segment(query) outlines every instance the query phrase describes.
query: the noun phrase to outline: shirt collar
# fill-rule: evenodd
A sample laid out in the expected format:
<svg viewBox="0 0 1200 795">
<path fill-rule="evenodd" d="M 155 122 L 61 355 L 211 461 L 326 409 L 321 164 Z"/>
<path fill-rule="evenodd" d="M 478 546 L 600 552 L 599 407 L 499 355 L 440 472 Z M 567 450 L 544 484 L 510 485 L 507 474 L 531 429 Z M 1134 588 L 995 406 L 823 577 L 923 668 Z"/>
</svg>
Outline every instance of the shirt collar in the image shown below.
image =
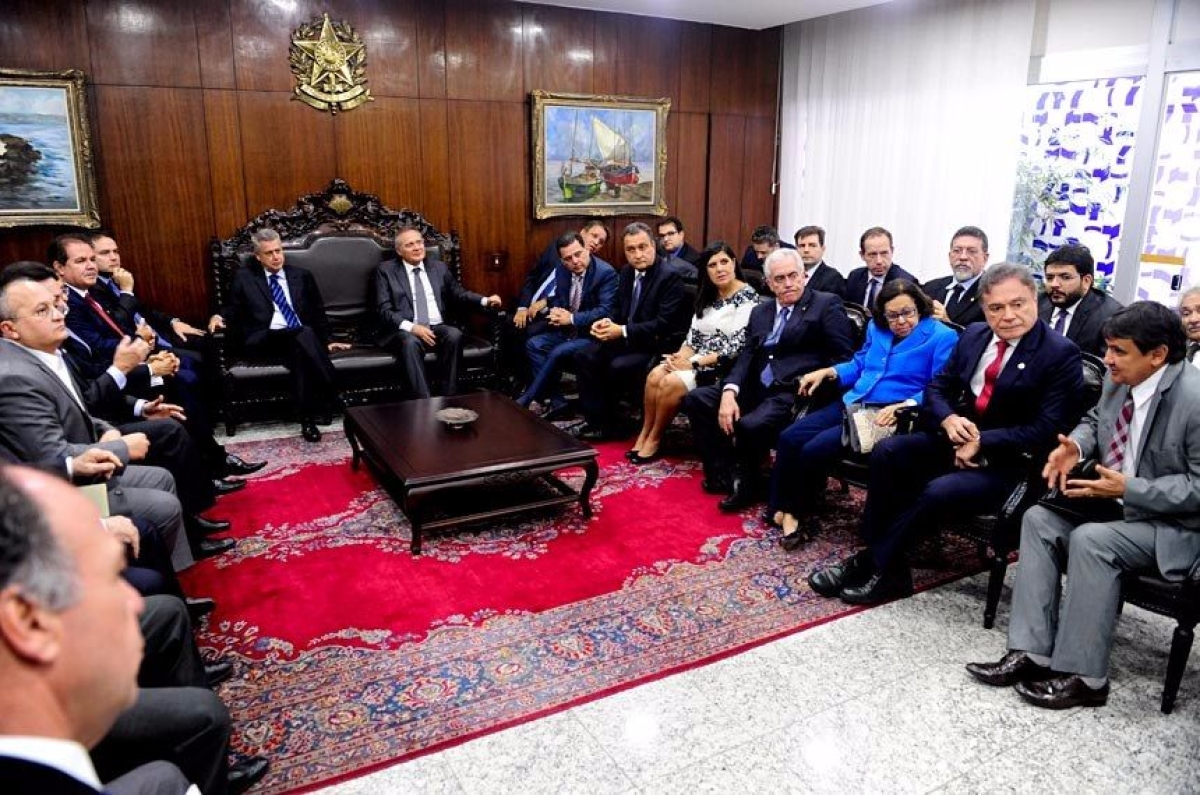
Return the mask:
<svg viewBox="0 0 1200 795">
<path fill-rule="evenodd" d="M 102 790 L 102 786 L 86 750 L 82 745 L 74 741 L 51 738 L 23 736 L 2 736 L 0 740 L 0 755 L 21 759 L 58 770 L 93 788 L 98 792 Z"/>
<path fill-rule="evenodd" d="M 1007 341 L 1008 346 L 1007 350 L 1012 351 L 1016 349 L 1024 336 Z M 991 340 L 989 343 L 989 347 L 997 344 L 1001 339 L 993 332 L 991 336 Z"/>
<path fill-rule="evenodd" d="M 952 280 L 952 288 L 961 287 L 964 292 L 977 282 L 982 275 L 982 272 L 969 279 L 961 282 Z"/>
<path fill-rule="evenodd" d="M 424 260 L 420 261 L 421 262 L 415 264 L 411 264 L 406 260 L 401 260 L 408 274 L 411 275 L 415 269 L 419 267 L 425 270 L 424 265 Z"/>
<path fill-rule="evenodd" d="M 1157 390 L 1158 386 L 1161 381 L 1166 369 L 1165 365 L 1137 385 L 1131 388 L 1130 393 L 1136 408 L 1142 408 L 1153 396 Z"/>
<path fill-rule="evenodd" d="M 67 284 L 68 288 L 76 294 L 81 297 L 87 297 L 88 292 L 73 285 Z"/>
</svg>

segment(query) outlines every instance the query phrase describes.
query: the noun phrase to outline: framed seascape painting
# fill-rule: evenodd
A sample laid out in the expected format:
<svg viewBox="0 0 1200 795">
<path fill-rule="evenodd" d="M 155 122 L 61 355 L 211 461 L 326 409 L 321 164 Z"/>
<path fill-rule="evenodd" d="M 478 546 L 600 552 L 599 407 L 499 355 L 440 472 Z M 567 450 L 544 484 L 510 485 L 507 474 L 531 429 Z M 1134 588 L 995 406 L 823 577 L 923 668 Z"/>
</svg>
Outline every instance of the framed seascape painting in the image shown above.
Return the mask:
<svg viewBox="0 0 1200 795">
<path fill-rule="evenodd" d="M 53 224 L 95 227 L 99 224 L 83 73 L 77 70 L 52 72 L 0 69 L 0 227 Z"/>
<path fill-rule="evenodd" d="M 664 179 L 666 164 L 666 122 L 671 100 L 627 97 L 562 94 L 532 91 L 535 216 L 539 219 L 572 215 L 665 215 Z"/>
</svg>

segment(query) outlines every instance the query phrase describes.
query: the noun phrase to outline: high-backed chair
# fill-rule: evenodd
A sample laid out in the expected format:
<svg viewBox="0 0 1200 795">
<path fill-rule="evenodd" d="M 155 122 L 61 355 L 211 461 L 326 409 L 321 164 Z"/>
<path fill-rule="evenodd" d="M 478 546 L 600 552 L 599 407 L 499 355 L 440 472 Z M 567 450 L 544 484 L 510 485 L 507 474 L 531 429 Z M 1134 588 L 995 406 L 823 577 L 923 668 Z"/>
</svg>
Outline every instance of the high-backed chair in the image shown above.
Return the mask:
<svg viewBox="0 0 1200 795">
<path fill-rule="evenodd" d="M 410 225 L 423 233 L 428 253 L 445 262 L 454 278 L 461 280 L 461 256 L 456 232 L 441 233 L 422 215 L 410 209 L 394 210 L 384 206 L 376 196 L 355 191 L 343 180 L 334 180 L 323 192 L 304 196 L 289 211 L 268 210 L 249 222 L 228 239 L 211 241 L 212 298 L 217 311 L 226 303 L 235 271 L 253 260 L 252 233 L 267 227 L 280 233 L 287 262 L 311 271 L 320 288 L 334 340 L 352 344 L 351 350 L 332 354 L 339 394 L 347 406 L 403 396 L 403 381 L 394 355 L 375 344 L 379 321 L 375 311 L 374 273 L 383 256 L 392 250 L 396 229 Z M 217 362 L 223 379 L 222 411 L 227 432 L 232 435 L 244 413 L 252 408 L 289 400 L 287 370 L 280 361 L 246 357 L 226 334 L 216 335 Z M 466 335 L 459 385 L 466 388 L 493 385 L 499 370 L 499 320 L 495 315 L 482 335 Z M 425 360 L 433 362 L 432 351 Z"/>
</svg>

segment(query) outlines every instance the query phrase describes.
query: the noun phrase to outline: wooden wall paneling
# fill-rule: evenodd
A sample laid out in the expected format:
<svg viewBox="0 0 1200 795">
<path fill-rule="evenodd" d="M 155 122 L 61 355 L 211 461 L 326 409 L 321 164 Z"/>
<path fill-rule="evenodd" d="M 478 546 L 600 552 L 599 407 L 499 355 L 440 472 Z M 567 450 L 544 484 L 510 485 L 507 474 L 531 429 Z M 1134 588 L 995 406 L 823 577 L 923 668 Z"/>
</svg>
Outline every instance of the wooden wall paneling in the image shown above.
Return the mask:
<svg viewBox="0 0 1200 795">
<path fill-rule="evenodd" d="M 205 273 L 208 241 L 214 227 L 209 176 L 205 159 L 206 147 L 203 96 L 198 89 L 98 86 L 96 90 L 100 137 L 105 143 L 98 176 L 107 226 L 111 226 L 122 250 L 123 262 L 136 274 L 137 292 L 151 304 L 196 320 L 207 305 Z"/>
<path fill-rule="evenodd" d="M 674 204 L 668 206 L 671 213 L 678 216 L 686 225 L 686 238 L 696 249 L 702 249 L 709 239 L 706 222 L 706 197 L 708 177 L 708 115 L 699 113 L 673 114 L 679 131 L 674 160 L 668 163 L 668 171 L 676 175 L 676 196 Z"/>
<path fill-rule="evenodd" d="M 456 222 L 451 202 L 450 165 L 450 139 L 447 107 L 449 103 L 443 99 L 420 99 L 419 104 L 420 135 L 415 144 L 419 145 L 421 173 L 421 193 L 412 199 L 412 206 L 428 218 L 431 223 L 443 230 L 453 228 Z"/>
<path fill-rule="evenodd" d="M 713 30 L 713 51 L 723 55 L 712 66 L 711 112 L 775 118 L 776 112 L 779 61 L 781 42 L 780 27 L 761 31 L 751 31 L 715 26 Z"/>
<path fill-rule="evenodd" d="M 479 3 L 474 0 L 446 0 L 445 46 L 447 95 L 450 99 L 485 100 L 495 102 L 521 102 L 524 98 L 523 74 L 521 53 L 522 23 L 522 6 L 512 2 Z"/>
<path fill-rule="evenodd" d="M 594 57 L 595 31 L 595 14 L 582 10 L 524 4 L 523 9 L 523 41 L 524 83 L 527 91 L 540 90 L 571 93 L 593 93 L 592 69 Z"/>
<path fill-rule="evenodd" d="M 233 39 L 234 62 L 238 89 L 245 91 L 292 91 L 294 83 L 288 56 L 292 29 L 329 9 L 317 0 L 291 0 L 286 5 L 269 0 L 228 0 L 230 4 L 230 16 Z"/>
<path fill-rule="evenodd" d="M 89 34 L 85 6 L 76 0 L 5 0 L 0 15 L 0 62 L 4 67 L 37 70 L 81 69 L 90 77 L 92 70 L 89 47 Z"/>
<path fill-rule="evenodd" d="M 244 175 L 248 218 L 271 208 L 285 209 L 291 206 L 299 196 L 321 190 L 337 175 L 332 116 L 292 99 L 290 93 L 240 91 L 238 95 L 238 109 L 244 165 Z"/>
<path fill-rule="evenodd" d="M 744 149 L 741 157 L 743 166 L 741 238 L 748 241 L 752 230 L 759 225 L 776 223 L 776 196 L 772 192 L 772 184 L 774 180 L 773 161 L 775 138 L 775 119 L 748 117 L 745 121 Z M 781 238 L 789 240 L 793 231 L 780 229 Z"/>
<path fill-rule="evenodd" d="M 205 128 L 207 139 L 207 154 L 214 223 L 213 236 L 228 237 L 248 219 L 237 92 L 225 90 L 203 90 Z"/>
<path fill-rule="evenodd" d="M 622 48 L 618 36 L 618 15 L 602 13 L 596 13 L 593 18 L 594 34 L 592 74 L 593 72 L 593 86 L 592 93 L 600 95 L 617 93 L 618 80 L 617 76 L 618 56 Z"/>
<path fill-rule="evenodd" d="M 711 115 L 710 120 L 707 209 L 707 233 L 710 238 L 725 240 L 737 250 L 749 242 L 742 235 L 742 201 L 744 140 L 746 125 L 744 117 L 729 115 Z"/>
<path fill-rule="evenodd" d="M 454 153 L 448 173 L 454 209 L 454 223 L 461 235 L 464 255 L 464 279 L 467 285 L 479 292 L 507 295 L 516 291 L 524 274 L 526 219 L 530 217 L 528 146 L 524 144 L 526 125 L 524 103 L 478 102 L 450 102 L 448 109 L 450 150 Z M 509 270 L 500 273 L 484 271 L 485 257 L 492 252 L 507 252 Z"/>
<path fill-rule="evenodd" d="M 228 2 L 195 3 L 193 10 L 199 59 L 201 85 L 206 88 L 223 89 L 236 89 L 236 75 L 234 65 L 233 38 Z"/>
<path fill-rule="evenodd" d="M 374 97 L 418 97 L 418 18 L 427 12 L 417 0 L 341 0 L 331 17 L 344 19 L 358 32 L 366 46 L 366 70 L 367 86 Z"/>
<path fill-rule="evenodd" d="M 0 231 L 0 268 L 15 261 L 26 260 L 45 263 L 47 249 L 55 234 L 63 230 L 42 226 L 36 227 L 18 227 Z"/>
<path fill-rule="evenodd" d="M 707 113 L 710 107 L 710 93 L 711 73 L 720 58 L 713 50 L 712 26 L 693 23 L 681 23 L 678 61 L 680 72 L 680 82 L 677 102 L 672 105 L 672 112 Z"/>
<path fill-rule="evenodd" d="M 619 15 L 616 22 L 617 36 L 617 80 L 616 90 L 618 94 L 649 98 L 670 97 L 674 106 L 678 103 L 680 82 L 679 53 L 681 23 L 641 16 Z"/>
<path fill-rule="evenodd" d="M 446 14 L 443 0 L 422 0 L 421 6 L 422 12 L 417 16 L 418 29 L 417 52 L 419 97 L 446 98 L 446 51 L 445 30 Z"/>
<path fill-rule="evenodd" d="M 92 81 L 97 84 L 190 87 L 200 87 L 199 52 L 191 2 L 184 0 L 150 3 L 127 0 L 90 0 L 86 4 L 92 60 Z"/>
<path fill-rule="evenodd" d="M 333 119 L 337 154 L 337 174 L 357 190 L 377 194 L 387 206 L 421 208 L 423 175 L 421 165 L 422 153 L 419 143 L 422 136 L 419 100 L 378 96 L 375 101 Z"/>
</svg>

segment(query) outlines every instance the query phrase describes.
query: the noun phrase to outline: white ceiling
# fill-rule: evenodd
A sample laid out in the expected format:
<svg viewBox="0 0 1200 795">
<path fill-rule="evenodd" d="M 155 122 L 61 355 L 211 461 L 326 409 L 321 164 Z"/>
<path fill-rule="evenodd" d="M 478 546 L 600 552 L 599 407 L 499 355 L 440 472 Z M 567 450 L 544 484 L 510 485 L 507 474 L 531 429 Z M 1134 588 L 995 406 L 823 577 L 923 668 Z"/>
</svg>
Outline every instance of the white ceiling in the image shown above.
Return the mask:
<svg viewBox="0 0 1200 795">
<path fill-rule="evenodd" d="M 750 29 L 762 29 L 882 3 L 890 0 L 535 0 L 536 4 L 595 10 L 707 23 Z"/>
</svg>

